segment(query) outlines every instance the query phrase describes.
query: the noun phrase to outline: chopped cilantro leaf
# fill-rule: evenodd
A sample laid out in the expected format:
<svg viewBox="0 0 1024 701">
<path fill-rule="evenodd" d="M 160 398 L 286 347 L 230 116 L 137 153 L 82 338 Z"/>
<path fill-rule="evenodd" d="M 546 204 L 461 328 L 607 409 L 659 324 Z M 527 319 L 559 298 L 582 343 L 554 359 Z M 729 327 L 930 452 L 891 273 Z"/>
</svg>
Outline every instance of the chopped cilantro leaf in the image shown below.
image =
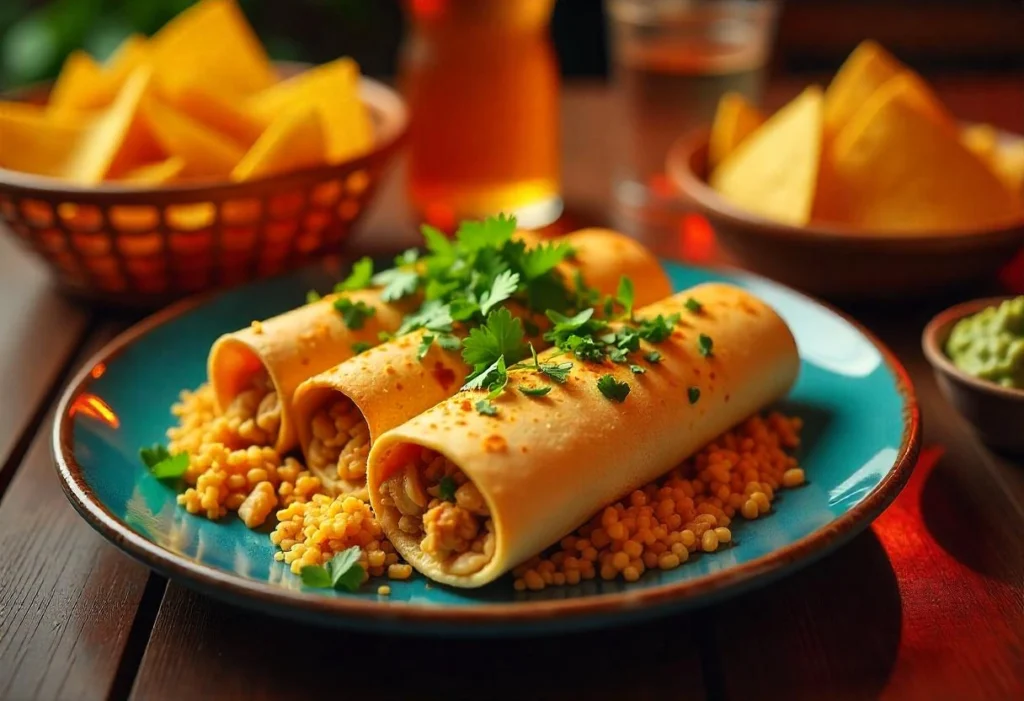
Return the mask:
<svg viewBox="0 0 1024 701">
<path fill-rule="evenodd" d="M 701 393 L 699 388 L 695 386 L 688 387 L 687 393 L 690 405 L 695 404 L 699 400 Z"/>
<path fill-rule="evenodd" d="M 653 350 L 644 355 L 644 359 L 653 364 L 656 364 L 660 362 L 663 356 L 659 351 Z"/>
<path fill-rule="evenodd" d="M 599 344 L 590 336 L 584 336 L 570 335 L 562 345 L 565 350 L 573 352 L 576 357 L 582 361 L 599 362 L 603 360 L 605 356 L 605 348 Z"/>
<path fill-rule="evenodd" d="M 390 341 L 395 338 L 395 334 L 385 331 L 379 331 L 378 334 L 378 340 L 382 343 Z"/>
<path fill-rule="evenodd" d="M 615 333 L 601 339 L 607 343 L 613 344 L 618 348 L 631 352 L 638 351 L 640 346 L 640 334 L 634 329 L 627 327 Z"/>
<path fill-rule="evenodd" d="M 376 308 L 372 307 L 361 301 L 354 302 L 346 297 L 341 297 L 334 300 L 333 305 L 335 309 L 341 313 L 346 327 L 352 330 L 359 330 L 363 327 L 367 318 L 374 316 L 376 312 Z"/>
<path fill-rule="evenodd" d="M 441 334 L 437 339 L 438 344 L 444 351 L 456 351 L 460 349 L 462 343 L 460 338 L 451 334 Z"/>
<path fill-rule="evenodd" d="M 306 304 L 312 304 L 322 299 L 322 295 L 318 291 L 314 290 L 309 290 L 306 294 Z"/>
<path fill-rule="evenodd" d="M 496 217 L 489 217 L 482 221 L 465 220 L 460 223 L 455 235 L 456 242 L 470 251 L 476 251 L 489 248 L 498 248 L 511 239 L 516 229 L 516 221 L 515 217 L 500 214 Z"/>
<path fill-rule="evenodd" d="M 455 501 L 455 493 L 458 486 L 454 479 L 450 476 L 447 475 L 442 477 L 438 485 L 440 498 L 446 501 L 453 502 Z"/>
<path fill-rule="evenodd" d="M 551 386 L 531 387 L 520 386 L 519 389 L 522 394 L 533 397 L 545 396 L 552 390 Z"/>
<path fill-rule="evenodd" d="M 567 380 L 573 364 L 570 360 L 562 363 L 546 363 L 538 365 L 538 370 L 549 377 L 556 382 L 563 385 Z"/>
<path fill-rule="evenodd" d="M 368 350 L 373 347 L 373 344 L 366 342 L 362 341 L 359 341 L 352 343 L 351 348 L 354 354 L 358 355 Z"/>
<path fill-rule="evenodd" d="M 425 334 L 422 338 L 417 351 L 417 359 L 422 361 L 429 351 L 429 350 L 435 339 L 435 336 L 430 334 Z"/>
<path fill-rule="evenodd" d="M 418 288 L 420 279 L 419 275 L 416 271 L 405 268 L 394 268 L 380 272 L 372 277 L 372 281 L 374 285 L 384 286 L 380 298 L 385 302 L 393 302 L 415 293 Z"/>
<path fill-rule="evenodd" d="M 489 313 L 483 326 L 472 329 L 463 342 L 462 359 L 477 371 L 495 363 L 500 356 L 512 363 L 517 362 L 525 356 L 527 351 L 521 322 L 512 316 L 507 308 L 500 308 Z"/>
<path fill-rule="evenodd" d="M 641 338 L 652 343 L 658 343 L 662 342 L 671 336 L 673 328 L 679 319 L 679 314 L 674 314 L 668 317 L 659 314 L 658 316 L 652 319 L 646 319 L 641 321 L 637 331 Z"/>
<path fill-rule="evenodd" d="M 520 275 L 507 270 L 494 277 L 491 288 L 481 299 L 480 310 L 482 314 L 487 315 L 495 306 L 508 299 L 515 293 L 519 285 Z"/>
<path fill-rule="evenodd" d="M 463 390 L 482 389 L 486 388 L 489 392 L 486 399 L 492 399 L 498 396 L 504 389 L 508 381 L 507 369 L 504 356 L 500 356 L 495 362 L 482 371 L 472 375 L 462 388 Z"/>
<path fill-rule="evenodd" d="M 359 562 L 361 551 L 359 546 L 352 546 L 336 555 L 324 565 L 308 565 L 302 568 L 300 576 L 305 585 L 316 588 L 331 588 L 338 590 L 356 591 L 362 582 L 364 571 Z"/>
<path fill-rule="evenodd" d="M 141 459 L 155 478 L 160 479 L 178 479 L 184 475 L 190 463 L 189 455 L 185 453 L 180 453 L 176 455 L 171 455 L 164 445 L 155 444 L 152 448 L 143 448 L 139 451 Z"/>
<path fill-rule="evenodd" d="M 504 356 L 498 358 L 495 378 L 488 386 L 489 392 L 486 399 L 494 399 L 502 393 L 507 385 L 508 379 L 507 370 Z"/>
<path fill-rule="evenodd" d="M 427 249 L 436 256 L 442 259 L 449 260 L 454 260 L 455 254 L 454 245 L 448 237 L 442 232 L 434 227 L 427 225 L 421 225 L 421 232 L 424 238 Z"/>
<path fill-rule="evenodd" d="M 417 312 L 406 316 L 397 332 L 398 336 L 419 328 L 426 328 L 432 331 L 446 333 L 451 331 L 452 319 L 449 306 L 438 300 L 431 300 L 424 303 Z"/>
<path fill-rule="evenodd" d="M 532 343 L 529 343 L 528 345 L 534 366 L 535 370 L 541 371 L 541 368 L 538 359 L 537 353 Z"/>
<path fill-rule="evenodd" d="M 586 284 L 581 271 L 577 268 L 574 272 L 574 307 L 581 309 L 594 306 L 598 301 L 600 297 L 599 291 L 590 287 Z"/>
<path fill-rule="evenodd" d="M 496 416 L 498 413 L 498 409 L 492 402 L 487 399 L 480 399 L 474 405 L 477 412 L 482 415 L 491 416 Z"/>
<path fill-rule="evenodd" d="M 555 310 L 568 311 L 570 307 L 574 306 L 570 293 L 558 275 L 553 271 L 540 277 L 530 280 L 526 288 L 527 303 L 530 308 L 537 311 Z"/>
<path fill-rule="evenodd" d="M 698 350 L 702 356 L 707 357 L 712 355 L 713 345 L 712 339 L 708 335 L 701 333 L 698 338 Z"/>
<path fill-rule="evenodd" d="M 645 374 L 647 370 L 643 367 L 635 364 L 630 364 L 630 370 L 635 374 Z"/>
<path fill-rule="evenodd" d="M 701 313 L 703 309 L 703 305 L 699 301 L 691 297 L 686 300 L 685 305 L 686 309 L 692 313 L 697 314 Z"/>
<path fill-rule="evenodd" d="M 534 280 L 554 269 L 558 264 L 568 257 L 572 250 L 568 244 L 562 243 L 550 243 L 536 246 L 524 252 L 520 257 L 519 264 L 527 280 Z"/>
<path fill-rule="evenodd" d="M 570 318 L 554 310 L 547 310 L 546 315 L 554 323 L 554 327 L 544 335 L 544 338 L 563 348 L 567 348 L 571 337 L 587 337 L 607 327 L 607 323 L 600 320 L 593 319 L 594 308 L 587 308 Z"/>
<path fill-rule="evenodd" d="M 349 276 L 343 281 L 337 284 L 334 289 L 335 292 L 350 291 L 364 289 L 370 285 L 373 274 L 373 261 L 368 257 L 363 257 L 355 263 Z"/>
<path fill-rule="evenodd" d="M 615 300 L 611 296 L 607 296 L 604 300 L 603 305 L 603 310 L 604 316 L 609 317 L 613 316 L 615 305 Z"/>
<path fill-rule="evenodd" d="M 419 259 L 420 252 L 415 248 L 411 248 L 406 250 L 401 254 L 395 258 L 395 265 L 400 267 L 411 265 Z"/>
<path fill-rule="evenodd" d="M 607 374 L 600 377 L 597 382 L 598 389 L 606 398 L 620 403 L 624 402 L 630 391 L 630 387 L 627 383 L 617 381 L 611 374 Z"/>
<path fill-rule="evenodd" d="M 616 295 L 616 300 L 624 309 L 625 317 L 632 318 L 635 295 L 633 281 L 629 278 L 624 276 L 620 278 Z"/>
<path fill-rule="evenodd" d="M 625 363 L 627 359 L 627 352 L 620 348 L 611 348 L 609 352 L 609 357 L 613 362 L 618 363 Z"/>
</svg>

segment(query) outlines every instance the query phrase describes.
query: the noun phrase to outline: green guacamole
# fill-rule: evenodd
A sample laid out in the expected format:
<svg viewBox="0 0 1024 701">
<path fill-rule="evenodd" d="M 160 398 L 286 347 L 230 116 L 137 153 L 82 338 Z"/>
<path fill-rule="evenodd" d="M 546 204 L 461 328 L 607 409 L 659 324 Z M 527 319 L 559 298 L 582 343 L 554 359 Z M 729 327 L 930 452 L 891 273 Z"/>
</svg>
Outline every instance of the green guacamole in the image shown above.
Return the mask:
<svg viewBox="0 0 1024 701">
<path fill-rule="evenodd" d="M 948 356 L 958 368 L 971 375 L 1007 387 L 1024 388 L 1024 295 L 1004 302 L 997 306 L 987 308 L 956 323 L 947 342 L 945 350 Z"/>
</svg>

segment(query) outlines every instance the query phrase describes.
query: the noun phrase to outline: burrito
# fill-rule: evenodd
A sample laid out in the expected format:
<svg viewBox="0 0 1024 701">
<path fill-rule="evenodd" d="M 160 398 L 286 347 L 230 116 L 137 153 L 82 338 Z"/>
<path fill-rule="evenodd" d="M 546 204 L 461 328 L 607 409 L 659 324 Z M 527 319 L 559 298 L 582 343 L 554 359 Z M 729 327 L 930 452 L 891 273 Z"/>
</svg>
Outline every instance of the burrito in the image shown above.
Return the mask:
<svg viewBox="0 0 1024 701">
<path fill-rule="evenodd" d="M 555 348 L 539 355 L 539 364 L 508 370 L 506 390 L 490 401 L 483 390 L 464 390 L 377 438 L 369 455 L 367 475 L 371 504 L 387 538 L 410 564 L 432 579 L 458 587 L 477 587 L 488 583 L 571 532 L 603 506 L 666 473 L 713 438 L 785 394 L 796 379 L 799 363 L 795 341 L 783 320 L 765 303 L 744 290 L 723 284 L 698 286 L 637 311 L 636 319 L 657 319 L 666 331 L 656 337 L 651 334 L 625 362 L 579 360 L 579 355 Z M 561 367 L 561 383 L 535 369 Z"/>
<path fill-rule="evenodd" d="M 256 321 L 249 327 L 221 336 L 212 347 L 208 361 L 208 375 L 221 413 L 232 407 L 240 422 L 236 429 L 240 438 L 248 444 L 273 446 L 280 454 L 298 445 L 292 413 L 292 396 L 301 382 L 356 355 L 358 350 L 376 345 L 382 333 L 392 334 L 401 326 L 404 316 L 414 310 L 420 300 L 417 295 L 392 304 L 381 301 L 381 288 L 372 288 L 327 296 L 323 299 L 264 321 Z M 346 297 L 356 309 L 366 305 L 357 322 L 350 325 L 333 304 L 340 297 Z M 517 231 L 513 237 L 532 248 L 543 239 L 535 232 Z"/>
<path fill-rule="evenodd" d="M 320 478 L 322 485 L 332 494 L 351 494 L 366 499 L 366 459 L 374 438 L 456 393 L 471 372 L 458 351 L 446 350 L 437 343 L 423 344 L 428 331 L 419 330 L 383 344 L 302 383 L 296 391 L 293 401 L 296 431 L 309 469 Z M 623 275 L 633 281 L 636 304 L 648 304 L 669 295 L 672 287 L 656 258 L 640 244 L 614 231 L 587 228 L 561 238 L 575 250 L 572 258 L 558 266 L 562 276 L 572 281 L 578 272 L 586 286 L 604 295 L 614 294 Z M 507 306 L 513 314 L 533 322 L 526 327 L 544 328 L 548 320 L 512 303 Z M 538 334 L 529 339 L 537 349 L 549 346 Z M 421 348 L 427 349 L 421 358 Z"/>
</svg>

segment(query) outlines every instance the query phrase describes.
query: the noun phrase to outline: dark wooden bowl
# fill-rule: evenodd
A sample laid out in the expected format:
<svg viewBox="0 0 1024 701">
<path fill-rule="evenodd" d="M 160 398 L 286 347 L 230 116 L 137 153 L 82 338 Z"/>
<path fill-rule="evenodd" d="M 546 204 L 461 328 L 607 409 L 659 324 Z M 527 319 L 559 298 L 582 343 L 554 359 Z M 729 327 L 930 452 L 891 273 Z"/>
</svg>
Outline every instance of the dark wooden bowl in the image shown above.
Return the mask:
<svg viewBox="0 0 1024 701">
<path fill-rule="evenodd" d="M 956 322 L 968 316 L 1005 301 L 1009 297 L 996 297 L 975 300 L 956 305 L 935 316 L 926 327 L 922 336 L 922 348 L 927 359 L 932 366 L 938 384 L 945 397 L 972 426 L 982 441 L 996 450 L 1019 454 L 1024 453 L 1024 390 L 1005 387 L 970 375 L 957 368 L 945 353 L 945 345 Z"/>
<path fill-rule="evenodd" d="M 814 223 L 804 228 L 770 221 L 734 206 L 706 183 L 708 131 L 700 130 L 683 137 L 671 148 L 667 161 L 668 174 L 683 194 L 713 225 L 719 242 L 739 265 L 813 294 L 834 299 L 888 299 L 919 296 L 992 275 L 1024 245 L 1024 219 L 1002 228 L 949 234 L 917 235 L 860 231 L 838 225 Z"/>
</svg>

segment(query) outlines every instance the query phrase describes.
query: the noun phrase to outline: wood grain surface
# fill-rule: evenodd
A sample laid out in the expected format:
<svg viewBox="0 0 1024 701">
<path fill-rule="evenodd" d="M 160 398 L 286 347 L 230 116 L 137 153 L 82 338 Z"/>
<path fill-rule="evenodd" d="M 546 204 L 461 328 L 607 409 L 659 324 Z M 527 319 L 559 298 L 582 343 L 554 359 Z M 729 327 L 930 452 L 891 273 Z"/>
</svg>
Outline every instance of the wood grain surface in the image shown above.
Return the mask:
<svg viewBox="0 0 1024 701">
<path fill-rule="evenodd" d="M 947 304 L 988 290 L 967 290 L 908 309 L 889 306 L 848 310 L 879 334 L 907 365 L 918 391 L 924 415 L 926 450 L 909 486 L 873 527 L 838 552 L 783 581 L 683 618 L 669 618 L 636 627 L 545 639 L 459 641 L 359 635 L 281 621 L 225 605 L 152 574 L 97 536 L 73 511 L 59 488 L 49 452 L 49 417 L 57 393 L 82 353 L 100 344 L 123 323 L 60 298 L 42 269 L 0 237 L 0 476 L 0 699 L 18 699 L 395 698 L 796 699 L 1007 699 L 1024 697 L 1024 461 L 989 453 L 941 397 L 918 348 L 918 334 L 928 315 Z M 562 107 L 567 225 L 635 225 L 608 210 L 618 119 L 607 87 L 593 83 L 567 88 Z M 934 81 L 956 115 L 1024 133 L 1024 80 L 963 77 Z M 416 241 L 414 218 L 404 199 L 399 165 L 352 243 L 357 251 L 389 252 Z M 696 256 L 676 224 L 651 229 L 651 241 L 664 253 Z M 775 84 L 767 102 L 778 106 L 806 81 L 789 80 Z"/>
</svg>

